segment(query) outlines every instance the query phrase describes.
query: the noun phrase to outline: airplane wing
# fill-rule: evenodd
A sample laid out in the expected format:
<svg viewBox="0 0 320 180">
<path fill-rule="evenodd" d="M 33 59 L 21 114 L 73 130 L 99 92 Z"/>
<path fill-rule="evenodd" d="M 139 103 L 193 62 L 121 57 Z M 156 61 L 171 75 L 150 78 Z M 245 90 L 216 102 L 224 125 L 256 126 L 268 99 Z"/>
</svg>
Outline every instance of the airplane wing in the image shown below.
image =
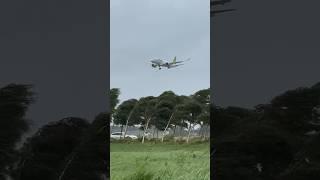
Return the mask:
<svg viewBox="0 0 320 180">
<path fill-rule="evenodd" d="M 161 65 L 163 64 L 163 61 L 160 59 L 155 59 L 150 61 L 152 64 Z"/>
<path fill-rule="evenodd" d="M 167 68 L 169 69 L 170 68 L 174 68 L 185 64 L 175 64 L 177 65 L 172 65 Z"/>
<path fill-rule="evenodd" d="M 175 62 L 176 64 L 188 61 L 192 60 L 189 58 L 183 61 L 177 61 Z"/>
</svg>

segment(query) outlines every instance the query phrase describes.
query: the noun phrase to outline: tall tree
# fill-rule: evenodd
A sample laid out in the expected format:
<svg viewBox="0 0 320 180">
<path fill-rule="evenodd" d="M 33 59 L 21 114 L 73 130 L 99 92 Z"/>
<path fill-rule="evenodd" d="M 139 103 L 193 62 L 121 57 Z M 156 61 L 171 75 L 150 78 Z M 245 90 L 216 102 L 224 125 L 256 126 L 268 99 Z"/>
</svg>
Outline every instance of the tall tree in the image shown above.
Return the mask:
<svg viewBox="0 0 320 180">
<path fill-rule="evenodd" d="M 272 117 L 272 118 L 277 119 L 277 122 L 280 126 L 293 132 L 297 132 L 304 133 L 311 129 L 309 124 L 312 118 L 312 111 L 314 107 L 320 105 L 319 98 L 320 100 L 320 90 L 316 88 L 301 87 L 296 89 L 290 90 L 280 95 L 275 97 L 271 102 L 271 106 L 266 113 Z"/>
<path fill-rule="evenodd" d="M 209 87 L 208 89 L 206 89 L 200 90 L 195 93 L 192 95 L 191 96 L 192 98 L 198 102 L 203 105 L 209 105 L 210 103 L 210 99 L 211 91 Z"/>
<path fill-rule="evenodd" d="M 70 118 L 65 118 L 59 121 L 50 123 L 46 125 L 39 129 L 37 133 L 31 137 L 27 139 L 21 150 L 21 157 L 17 165 L 17 169 L 15 171 L 15 179 L 19 180 L 28 179 L 45 179 L 50 180 L 57 179 L 57 175 L 62 167 L 61 165 L 67 160 L 67 165 L 72 159 L 70 157 L 75 148 L 78 146 L 81 141 L 83 135 L 89 126 L 89 123 L 85 120 L 80 118 L 72 117 L 68 117 Z"/>
<path fill-rule="evenodd" d="M 210 88 L 206 89 L 205 89 L 198 91 L 191 96 L 191 97 L 201 105 L 202 111 L 197 120 L 201 126 L 200 132 L 203 131 L 204 140 L 205 138 L 206 140 L 207 129 L 209 127 L 210 123 L 210 97 L 211 93 Z M 204 128 L 205 126 L 206 128 Z"/>
<path fill-rule="evenodd" d="M 137 121 L 136 120 L 130 121 L 130 119 L 135 118 L 137 118 L 133 116 L 133 114 L 138 104 L 138 101 L 135 99 L 130 99 L 121 103 L 115 111 L 113 116 L 115 125 L 116 124 L 121 125 L 121 133 L 123 130 L 123 126 L 125 126 L 125 131 L 124 138 L 127 131 L 128 126 L 135 125 L 133 124 Z"/>
<path fill-rule="evenodd" d="M 202 107 L 202 111 L 200 115 L 197 118 L 197 123 L 198 121 L 200 125 L 201 123 L 201 127 L 200 132 L 202 131 L 202 135 L 204 140 L 205 140 L 208 133 L 208 127 L 210 127 L 210 107 L 209 105 L 207 106 Z"/>
<path fill-rule="evenodd" d="M 32 85 L 23 85 L 11 84 L 7 86 L 0 89 L 0 178 L 6 176 L 5 174 L 9 174 L 7 168 L 12 162 L 16 160 L 16 156 L 15 145 L 20 139 L 22 135 L 28 128 L 28 123 L 25 117 L 26 112 L 29 106 L 34 100 L 34 93 L 32 90 Z"/>
<path fill-rule="evenodd" d="M 152 119 L 155 115 L 157 111 L 158 100 L 157 98 L 152 96 L 147 96 L 149 97 L 144 97 L 139 99 L 139 105 L 137 108 L 138 116 L 140 117 L 140 121 L 143 126 L 144 131 L 142 139 L 142 143 L 144 143 L 146 134 L 150 125 L 150 123 Z"/>
<path fill-rule="evenodd" d="M 108 147 L 109 143 L 107 138 L 106 138 L 109 133 L 104 127 L 109 120 L 110 116 L 108 113 L 99 113 L 84 134 L 78 146 L 70 153 L 68 157 L 59 170 L 58 177 L 61 180 L 87 180 L 108 179 L 109 173 L 109 158 Z"/>
<path fill-rule="evenodd" d="M 201 114 L 202 110 L 201 105 L 197 102 L 193 100 L 190 99 L 183 104 L 180 109 L 182 111 L 183 117 L 184 118 L 188 121 L 188 130 L 187 143 L 189 143 L 189 140 L 192 127 L 193 129 L 194 124 L 198 123 L 198 116 Z"/>
<path fill-rule="evenodd" d="M 171 124 L 174 124 L 176 115 L 177 115 L 177 106 L 183 102 L 184 98 L 178 96 L 171 91 L 166 91 L 159 96 L 158 114 L 157 116 L 162 125 L 161 130 L 163 130 L 163 132 L 161 140 L 163 142 L 166 131 L 167 131 Z"/>
<path fill-rule="evenodd" d="M 110 91 L 110 105 L 111 113 L 113 114 L 115 110 L 115 108 L 119 102 L 119 99 L 118 98 L 120 94 L 120 89 L 118 88 L 112 88 Z"/>
</svg>

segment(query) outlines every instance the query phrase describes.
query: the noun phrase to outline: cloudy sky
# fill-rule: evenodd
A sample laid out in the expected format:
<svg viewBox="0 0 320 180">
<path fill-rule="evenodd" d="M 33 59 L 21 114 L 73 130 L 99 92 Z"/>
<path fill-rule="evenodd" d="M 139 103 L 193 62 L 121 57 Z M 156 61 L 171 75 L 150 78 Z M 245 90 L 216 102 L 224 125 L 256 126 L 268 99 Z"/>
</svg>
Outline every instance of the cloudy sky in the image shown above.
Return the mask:
<svg viewBox="0 0 320 180">
<path fill-rule="evenodd" d="M 201 89 L 210 87 L 210 25 L 209 4 L 208 0 L 141 0 L 137 1 L 125 0 L 111 0 L 110 39 L 110 88 L 120 88 L 121 92 L 120 100 L 126 100 L 132 98 L 138 98 L 151 95 L 156 96 L 167 90 L 171 90 L 179 94 L 189 95 Z M 186 65 L 171 69 L 164 69 L 160 70 L 152 68 L 149 60 L 156 58 L 170 60 L 176 55 L 178 60 L 192 59 L 184 64 Z"/>
<path fill-rule="evenodd" d="M 273 0 L 263 1 L 249 0 L 234 1 L 226 5 L 226 8 L 236 8 L 237 11 L 217 15 L 211 21 L 211 48 L 212 66 L 211 70 L 212 76 L 212 84 L 215 100 L 218 105 L 227 106 L 232 105 L 250 107 L 260 103 L 265 103 L 270 102 L 271 98 L 287 90 L 303 86 L 310 86 L 320 81 L 320 34 L 320 25 L 318 22 L 320 1 L 282 0 Z"/>
<path fill-rule="evenodd" d="M 0 33 L 0 58 L 1 62 L 0 67 L 0 87 L 13 83 L 33 84 L 35 86 L 34 90 L 37 94 L 37 99 L 28 112 L 27 118 L 32 119 L 32 127 L 36 128 L 45 124 L 50 121 L 56 121 L 69 116 L 74 116 L 92 120 L 97 114 L 106 110 L 108 103 L 106 93 L 108 90 L 108 55 L 106 55 L 108 42 L 106 25 L 107 21 L 106 1 L 93 1 L 89 4 L 87 0 L 57 0 L 53 1 L 33 0 L 28 1 L 20 0 L 0 1 L 0 20 L 1 24 Z"/>
</svg>

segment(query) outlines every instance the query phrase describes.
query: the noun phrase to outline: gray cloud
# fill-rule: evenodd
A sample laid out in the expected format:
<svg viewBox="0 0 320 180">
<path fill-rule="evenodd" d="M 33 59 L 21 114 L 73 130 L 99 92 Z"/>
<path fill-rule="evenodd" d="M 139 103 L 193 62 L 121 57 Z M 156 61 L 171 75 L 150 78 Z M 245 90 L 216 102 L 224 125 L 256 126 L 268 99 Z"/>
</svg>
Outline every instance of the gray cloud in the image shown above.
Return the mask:
<svg viewBox="0 0 320 180">
<path fill-rule="evenodd" d="M 89 4 L 87 0 L 58 0 L 54 1 L 32 0 L 28 1 L 16 0 L 10 1 L 2 1 L 0 4 L 0 19 L 1 23 L 0 34 L 0 46 L 1 50 L 0 57 L 1 61 L 0 70 L 0 86 L 2 87 L 10 83 L 29 83 L 35 85 L 35 90 L 38 94 L 38 98 L 35 104 L 31 106 L 28 116 L 32 121 L 34 127 L 38 127 L 50 121 L 55 121 L 63 118 L 67 116 L 76 116 L 86 118 L 91 120 L 99 113 L 106 110 L 108 104 L 106 94 L 108 87 L 107 59 L 105 54 L 107 41 L 105 36 L 107 29 L 105 28 L 107 16 L 105 9 L 100 7 L 105 7 L 105 1 L 95 1 Z"/>
<path fill-rule="evenodd" d="M 251 107 L 259 103 L 265 103 L 270 102 L 271 98 L 289 89 L 304 86 L 308 86 L 312 85 L 320 80 L 319 62 L 320 38 L 319 34 L 320 30 L 320 26 L 317 22 L 320 14 L 318 10 L 320 2 L 316 1 L 312 1 L 304 2 L 299 0 L 265 1 L 244 0 L 240 1 L 234 1 L 228 5 L 228 7 L 237 8 L 234 12 L 222 14 L 213 18 L 211 22 L 212 35 L 211 38 L 213 65 L 211 70 L 213 74 L 212 85 L 214 92 L 214 96 L 216 103 L 223 106 L 232 105 Z"/>
<path fill-rule="evenodd" d="M 111 87 L 118 87 L 122 90 L 121 100 L 132 98 L 137 98 L 149 95 L 157 95 L 166 90 L 172 90 L 179 94 L 190 94 L 200 89 L 210 87 L 210 77 L 210 21 L 208 1 L 202 0 L 201 1 L 191 0 L 187 1 L 183 0 L 165 0 L 161 1 L 155 0 L 142 0 L 138 1 L 116 0 L 112 0 L 111 3 L 111 68 Z M 183 66 L 168 70 L 164 69 L 160 71 L 152 68 L 149 60 L 153 58 L 162 58 L 170 61 L 175 55 L 180 61 L 191 57 L 191 61 L 187 62 Z"/>
</svg>

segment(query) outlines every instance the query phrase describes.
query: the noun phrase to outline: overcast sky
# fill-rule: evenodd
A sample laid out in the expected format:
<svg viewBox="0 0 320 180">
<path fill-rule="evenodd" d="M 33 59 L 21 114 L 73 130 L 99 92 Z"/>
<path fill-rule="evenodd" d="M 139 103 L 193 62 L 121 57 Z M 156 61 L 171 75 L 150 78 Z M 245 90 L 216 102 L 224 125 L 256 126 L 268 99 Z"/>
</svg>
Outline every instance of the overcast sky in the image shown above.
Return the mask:
<svg viewBox="0 0 320 180">
<path fill-rule="evenodd" d="M 78 0 L 57 0 L 53 1 L 37 0 L 9 0 L 11 1 L 0 1 L 0 20 L 1 24 L 0 33 L 0 47 L 1 51 L 0 56 L 0 86 L 2 87 L 10 83 L 26 83 L 35 85 L 34 90 L 37 94 L 36 102 L 31 107 L 28 113 L 27 117 L 32 120 L 33 127 L 38 127 L 45 124 L 50 121 L 56 121 L 69 116 L 73 116 L 85 118 L 91 120 L 99 113 L 105 111 L 108 105 L 106 93 L 109 87 L 108 76 L 107 57 L 106 53 L 108 39 L 106 26 L 107 18 L 106 4 L 104 0 L 98 1 Z"/>
<path fill-rule="evenodd" d="M 237 11 L 217 15 L 211 21 L 211 43 L 212 53 L 211 51 L 212 65 L 211 71 L 213 79 L 211 85 L 213 89 L 215 102 L 219 105 L 224 106 L 234 105 L 238 106 L 251 107 L 257 104 L 270 102 L 271 98 L 287 90 L 303 86 L 311 86 L 320 80 L 320 24 L 318 23 L 320 14 L 320 1 L 282 0 L 270 0 L 266 1 L 248 0 L 234 1 L 226 5 L 226 8 L 236 8 Z"/>
<path fill-rule="evenodd" d="M 205 0 L 142 0 L 137 1 L 125 0 L 111 0 L 110 40 L 110 84 L 111 88 L 120 88 L 121 92 L 120 99 L 125 100 L 132 98 L 138 98 L 151 95 L 156 96 L 160 95 L 164 91 L 171 90 L 178 94 L 189 95 L 201 89 L 210 88 L 210 26 L 209 1 Z M 152 68 L 149 61 L 154 58 L 158 58 L 168 60 L 172 60 L 174 56 L 177 56 L 177 60 L 184 60 L 191 57 L 191 61 L 186 62 L 184 66 L 171 69 L 164 69 L 160 70 Z"/>
</svg>

